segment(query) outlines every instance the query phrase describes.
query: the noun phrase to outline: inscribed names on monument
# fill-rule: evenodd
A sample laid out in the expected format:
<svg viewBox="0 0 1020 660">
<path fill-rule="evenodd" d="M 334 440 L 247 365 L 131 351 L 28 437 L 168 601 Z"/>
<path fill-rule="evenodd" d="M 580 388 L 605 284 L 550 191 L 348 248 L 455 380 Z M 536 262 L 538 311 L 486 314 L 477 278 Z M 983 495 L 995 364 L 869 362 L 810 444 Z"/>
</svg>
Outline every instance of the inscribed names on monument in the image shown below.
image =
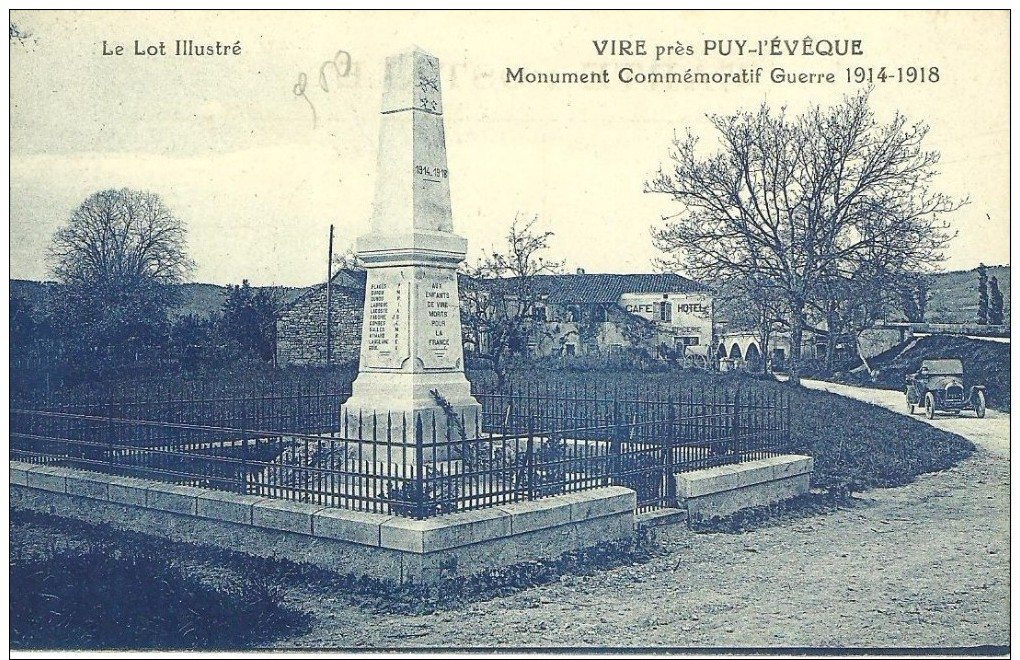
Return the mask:
<svg viewBox="0 0 1020 660">
<path fill-rule="evenodd" d="M 387 369 L 399 369 L 409 354 L 408 328 L 410 285 L 402 276 L 401 269 L 381 269 L 369 283 L 366 302 L 367 322 L 365 326 L 367 333 L 363 355 L 367 367 Z"/>
</svg>

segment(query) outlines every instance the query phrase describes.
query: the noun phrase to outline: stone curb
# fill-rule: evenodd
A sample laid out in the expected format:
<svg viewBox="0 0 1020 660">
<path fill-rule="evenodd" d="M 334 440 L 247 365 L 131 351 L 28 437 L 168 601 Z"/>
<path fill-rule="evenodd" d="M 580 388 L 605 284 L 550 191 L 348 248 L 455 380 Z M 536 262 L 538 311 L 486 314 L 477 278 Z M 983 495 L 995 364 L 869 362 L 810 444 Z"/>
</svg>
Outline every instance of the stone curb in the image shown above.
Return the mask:
<svg viewBox="0 0 1020 660">
<path fill-rule="evenodd" d="M 784 455 L 732 465 L 720 466 L 676 475 L 677 494 L 680 499 L 690 499 L 727 491 L 780 481 L 813 472 L 813 458 L 809 456 Z"/>
<path fill-rule="evenodd" d="M 421 520 L 334 508 L 292 501 L 190 487 L 140 479 L 10 461 L 10 484 L 152 510 L 192 516 L 242 525 L 419 554 L 426 554 L 635 511 L 636 492 L 623 487 L 608 487 Z"/>
</svg>

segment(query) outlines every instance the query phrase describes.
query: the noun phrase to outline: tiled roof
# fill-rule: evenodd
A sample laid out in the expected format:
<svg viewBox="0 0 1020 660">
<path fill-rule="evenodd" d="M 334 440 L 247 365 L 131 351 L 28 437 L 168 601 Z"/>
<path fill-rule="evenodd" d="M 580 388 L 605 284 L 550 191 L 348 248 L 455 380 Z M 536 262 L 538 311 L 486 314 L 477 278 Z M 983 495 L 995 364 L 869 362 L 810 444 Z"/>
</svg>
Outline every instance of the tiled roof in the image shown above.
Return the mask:
<svg viewBox="0 0 1020 660">
<path fill-rule="evenodd" d="M 362 269 L 354 269 L 344 268 L 337 271 L 333 278 L 334 284 L 345 286 L 352 288 L 364 288 L 367 277 L 366 271 Z"/>
<path fill-rule="evenodd" d="M 549 302 L 561 304 L 571 304 L 616 303 L 624 293 L 700 293 L 710 291 L 705 285 L 673 273 L 662 274 L 587 274 L 543 275 L 535 276 L 533 280 L 534 292 L 540 296 L 546 296 Z M 512 290 L 520 286 L 520 278 L 508 278 L 496 281 L 490 280 L 493 285 L 498 281 L 498 286 L 504 286 Z"/>
<path fill-rule="evenodd" d="M 366 284 L 367 276 L 366 271 L 346 268 L 342 268 L 335 273 L 332 278 L 333 286 L 363 292 Z M 326 288 L 326 282 L 309 287 L 301 294 L 282 308 L 287 311 L 292 308 L 300 301 L 320 290 Z"/>
</svg>

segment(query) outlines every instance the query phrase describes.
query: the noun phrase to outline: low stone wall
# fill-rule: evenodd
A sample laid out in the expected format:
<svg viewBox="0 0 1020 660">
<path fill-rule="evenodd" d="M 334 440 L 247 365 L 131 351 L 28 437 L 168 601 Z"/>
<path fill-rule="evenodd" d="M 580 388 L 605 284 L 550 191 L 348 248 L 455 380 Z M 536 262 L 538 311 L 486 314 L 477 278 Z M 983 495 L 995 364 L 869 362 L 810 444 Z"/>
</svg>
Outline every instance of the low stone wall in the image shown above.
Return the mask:
<svg viewBox="0 0 1020 660">
<path fill-rule="evenodd" d="M 741 509 L 770 504 L 808 493 L 814 460 L 810 456 L 784 455 L 769 458 L 678 474 L 676 478 L 678 499 L 686 509 L 689 520 L 696 520 L 729 515 Z"/>
<path fill-rule="evenodd" d="M 303 503 L 180 486 L 160 482 L 10 461 L 10 506 L 93 522 L 101 522 L 177 541 L 204 544 L 265 557 L 282 557 L 319 566 L 338 573 L 362 575 L 393 582 L 434 582 L 447 577 L 465 576 L 524 561 L 556 558 L 567 552 L 596 545 L 602 541 L 629 539 L 634 534 L 636 494 L 624 487 L 611 487 L 421 520 L 358 512 Z"/>
</svg>

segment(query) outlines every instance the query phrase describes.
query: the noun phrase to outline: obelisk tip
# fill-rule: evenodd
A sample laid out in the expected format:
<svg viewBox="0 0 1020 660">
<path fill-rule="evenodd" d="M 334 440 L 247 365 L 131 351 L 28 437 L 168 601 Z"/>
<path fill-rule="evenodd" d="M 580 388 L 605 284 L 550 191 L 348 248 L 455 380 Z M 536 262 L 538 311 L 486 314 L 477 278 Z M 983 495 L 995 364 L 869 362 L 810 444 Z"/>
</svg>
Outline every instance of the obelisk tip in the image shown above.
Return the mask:
<svg viewBox="0 0 1020 660">
<path fill-rule="evenodd" d="M 417 45 L 413 45 L 408 49 L 386 59 L 386 70 L 382 104 L 382 113 L 416 110 L 442 115 L 442 103 L 439 64 L 438 59 Z"/>
</svg>

